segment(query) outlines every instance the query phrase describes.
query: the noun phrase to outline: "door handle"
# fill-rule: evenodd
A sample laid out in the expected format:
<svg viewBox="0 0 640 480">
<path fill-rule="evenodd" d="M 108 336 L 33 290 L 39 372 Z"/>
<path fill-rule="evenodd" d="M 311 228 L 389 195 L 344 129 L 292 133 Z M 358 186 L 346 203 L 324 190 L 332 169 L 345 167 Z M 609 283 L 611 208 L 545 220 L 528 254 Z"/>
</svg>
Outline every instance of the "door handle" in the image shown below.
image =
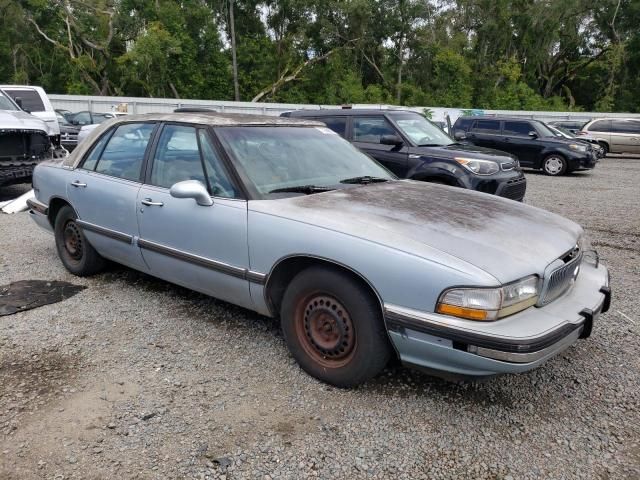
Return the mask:
<svg viewBox="0 0 640 480">
<path fill-rule="evenodd" d="M 77 180 L 73 182 L 72 181 L 71 185 L 77 188 L 81 187 L 83 188 L 87 186 L 88 185 Z"/>
<path fill-rule="evenodd" d="M 160 206 L 160 207 L 164 205 L 163 202 L 153 202 L 151 198 L 147 198 L 143 200 L 140 202 L 144 205 L 149 206 Z"/>
</svg>

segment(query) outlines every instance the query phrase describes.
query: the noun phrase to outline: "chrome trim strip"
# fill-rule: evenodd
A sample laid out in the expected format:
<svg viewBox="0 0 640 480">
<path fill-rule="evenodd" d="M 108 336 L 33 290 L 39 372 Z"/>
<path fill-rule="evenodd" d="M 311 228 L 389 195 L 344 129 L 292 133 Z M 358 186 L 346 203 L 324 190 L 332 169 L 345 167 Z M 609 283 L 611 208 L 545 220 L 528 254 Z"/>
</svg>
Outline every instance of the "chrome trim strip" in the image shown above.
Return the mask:
<svg viewBox="0 0 640 480">
<path fill-rule="evenodd" d="M 43 203 L 34 198 L 35 199 L 28 199 L 26 203 L 30 209 L 35 211 L 41 214 L 46 215 L 48 214 L 48 205 Z"/>
<path fill-rule="evenodd" d="M 133 236 L 114 230 L 97 225 L 78 219 L 77 218 L 76 224 L 85 230 L 100 234 L 124 243 L 133 244 Z"/>
<path fill-rule="evenodd" d="M 189 253 L 151 241 L 139 238 L 137 241 L 139 248 L 144 249 L 165 255 L 213 270 L 258 284 L 264 284 L 267 276 L 263 273 L 251 271 L 247 269 L 205 257 Z"/>
<path fill-rule="evenodd" d="M 535 352 L 521 353 L 507 352 L 470 345 L 468 347 L 468 352 L 476 354 L 480 356 L 497 360 L 514 363 L 530 363 L 541 359 L 549 355 L 558 353 L 573 344 L 579 337 L 584 327 L 580 327 L 556 343 Z"/>
</svg>

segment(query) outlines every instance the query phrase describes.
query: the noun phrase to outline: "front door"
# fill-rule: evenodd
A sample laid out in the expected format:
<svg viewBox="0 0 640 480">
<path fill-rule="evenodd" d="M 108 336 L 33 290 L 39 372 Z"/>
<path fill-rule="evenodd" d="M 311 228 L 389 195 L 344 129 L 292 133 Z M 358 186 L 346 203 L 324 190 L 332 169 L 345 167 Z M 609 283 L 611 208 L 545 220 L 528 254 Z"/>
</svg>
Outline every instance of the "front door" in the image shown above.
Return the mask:
<svg viewBox="0 0 640 480">
<path fill-rule="evenodd" d="M 78 216 L 78 224 L 83 230 L 88 241 L 102 256 L 134 268 L 145 271 L 146 267 L 139 249 L 135 246 L 134 238 L 138 233 L 138 226 L 136 216 L 136 202 L 141 183 L 141 170 L 149 141 L 156 125 L 155 123 L 132 123 L 121 125 L 106 134 L 98 141 L 79 167 L 71 174 L 71 181 L 67 186 L 68 197 Z"/>
<path fill-rule="evenodd" d="M 401 137 L 400 133 L 382 116 L 366 116 L 361 117 L 353 117 L 352 122 L 352 142 L 356 147 L 370 155 L 392 172 L 401 178 L 405 177 L 408 171 L 408 146 L 403 144 L 399 145 L 386 145 L 380 143 L 382 136 L 391 135 Z"/>
<path fill-rule="evenodd" d="M 538 139 L 529 135 L 530 132 L 535 132 L 535 128 L 529 122 L 523 121 L 508 121 L 504 120 L 503 129 L 496 148 L 500 150 L 508 151 L 518 157 L 521 166 L 528 167 L 538 168 L 540 160 L 540 152 L 544 147 Z"/>
<path fill-rule="evenodd" d="M 613 119 L 611 122 L 612 126 L 611 141 L 610 147 L 612 152 L 631 153 L 640 153 L 640 120 L 621 120 Z"/>
<path fill-rule="evenodd" d="M 138 193 L 137 212 L 140 236 L 138 243 L 151 274 L 175 283 L 248 308 L 252 308 L 247 277 L 249 263 L 247 240 L 247 203 L 240 195 L 211 139 L 208 131 L 188 125 L 166 124 L 162 129 L 144 184 Z M 185 180 L 197 180 L 207 187 L 213 199 L 213 206 L 201 206 L 192 198 L 174 198 L 170 193 L 170 186 Z"/>
</svg>

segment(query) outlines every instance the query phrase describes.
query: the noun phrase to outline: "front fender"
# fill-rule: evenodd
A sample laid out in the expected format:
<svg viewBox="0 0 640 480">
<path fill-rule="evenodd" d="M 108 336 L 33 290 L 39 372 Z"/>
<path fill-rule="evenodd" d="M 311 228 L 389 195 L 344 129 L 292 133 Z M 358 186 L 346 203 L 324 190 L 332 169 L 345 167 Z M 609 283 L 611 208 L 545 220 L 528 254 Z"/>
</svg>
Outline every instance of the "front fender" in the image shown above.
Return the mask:
<svg viewBox="0 0 640 480">
<path fill-rule="evenodd" d="M 464 172 L 461 172 L 460 167 L 452 164 L 452 162 L 440 159 L 433 159 L 430 161 L 421 163 L 413 167 L 407 174 L 407 178 L 415 180 L 422 181 L 429 179 L 437 179 L 444 180 L 453 185 L 462 187 L 469 188 L 464 178 Z"/>
</svg>

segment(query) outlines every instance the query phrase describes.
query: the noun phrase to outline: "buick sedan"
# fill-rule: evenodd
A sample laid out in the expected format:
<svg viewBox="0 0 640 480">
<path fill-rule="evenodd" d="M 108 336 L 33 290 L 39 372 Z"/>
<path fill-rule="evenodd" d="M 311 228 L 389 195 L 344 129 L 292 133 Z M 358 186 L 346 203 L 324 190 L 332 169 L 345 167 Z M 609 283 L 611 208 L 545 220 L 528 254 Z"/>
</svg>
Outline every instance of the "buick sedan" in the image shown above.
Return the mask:
<svg viewBox="0 0 640 480">
<path fill-rule="evenodd" d="M 80 277 L 101 272 L 107 259 L 280 320 L 285 342 L 302 369 L 319 379 L 341 387 L 355 386 L 377 375 L 395 355 L 405 364 L 443 373 L 471 377 L 520 372 L 536 367 L 582 338 L 588 338 L 600 313 L 606 312 L 610 303 L 609 275 L 578 225 L 555 214 L 513 201 L 468 190 L 395 178 L 390 172 L 321 124 L 300 119 L 200 113 L 130 115 L 101 124 L 66 160 L 38 165 L 33 178 L 35 198 L 29 202 L 34 222 L 54 234 L 57 251 L 65 268 Z"/>
</svg>

